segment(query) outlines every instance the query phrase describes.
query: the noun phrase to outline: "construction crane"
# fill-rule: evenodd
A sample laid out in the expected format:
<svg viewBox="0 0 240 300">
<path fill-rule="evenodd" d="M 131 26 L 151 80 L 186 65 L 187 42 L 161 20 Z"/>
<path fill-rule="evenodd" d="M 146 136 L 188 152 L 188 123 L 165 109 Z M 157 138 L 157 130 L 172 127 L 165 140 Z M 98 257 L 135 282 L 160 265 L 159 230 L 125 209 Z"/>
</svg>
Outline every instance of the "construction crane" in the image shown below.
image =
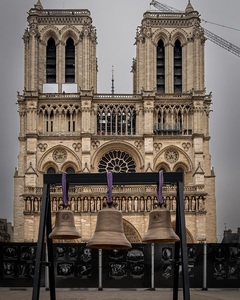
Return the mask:
<svg viewBox="0 0 240 300">
<path fill-rule="evenodd" d="M 150 4 L 151 5 L 152 5 L 161 11 L 168 12 L 181 12 L 181 11 L 174 8 L 165 4 L 163 4 L 157 1 L 153 0 L 152 0 Z"/>
<path fill-rule="evenodd" d="M 226 40 L 208 30 L 204 28 L 203 28 L 205 36 L 211 41 L 221 47 L 235 55 L 239 57 L 240 57 L 240 48 Z M 165 12 L 183 12 L 165 4 L 163 4 L 155 0 L 152 0 L 150 4 L 151 5 L 155 7 L 159 10 Z M 200 19 L 204 22 L 208 22 L 202 19 Z"/>
</svg>

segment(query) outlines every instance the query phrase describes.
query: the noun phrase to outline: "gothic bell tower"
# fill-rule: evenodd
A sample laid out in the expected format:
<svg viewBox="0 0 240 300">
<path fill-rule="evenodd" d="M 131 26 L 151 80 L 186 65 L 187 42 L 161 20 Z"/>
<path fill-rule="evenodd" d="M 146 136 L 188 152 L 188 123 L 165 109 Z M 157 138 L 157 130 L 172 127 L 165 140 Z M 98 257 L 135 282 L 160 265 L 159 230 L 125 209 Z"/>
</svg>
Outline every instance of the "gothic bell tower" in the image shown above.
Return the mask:
<svg viewBox="0 0 240 300">
<path fill-rule="evenodd" d="M 196 198 L 191 200 L 186 206 L 191 211 L 195 211 L 197 202 L 197 213 L 192 215 L 193 220 L 195 217 L 196 224 L 203 224 L 199 228 L 204 229 L 196 233 L 196 239 L 208 236 L 215 241 L 216 217 L 215 194 L 215 176 L 211 164 L 211 157 L 209 151 L 209 117 L 212 102 L 211 95 L 206 93 L 205 82 L 205 39 L 204 32 L 201 26 L 200 14 L 194 8 L 189 0 L 185 11 L 166 11 L 152 10 L 144 13 L 141 25 L 137 28 L 136 39 L 136 57 L 133 61 L 132 69 L 133 75 L 133 93 L 142 94 L 145 112 L 143 125 L 145 133 L 149 133 L 153 127 L 154 137 L 149 134 L 145 136 L 145 143 L 165 147 L 166 151 L 162 150 L 162 157 L 152 156 L 155 163 L 160 165 L 157 167 L 166 171 L 172 170 L 184 171 L 186 186 L 195 186 L 197 192 L 203 191 L 202 197 L 205 201 L 195 202 Z M 206 234 L 206 224 L 211 224 L 213 231 Z M 178 155 L 182 152 L 185 158 Z M 149 163 L 152 164 L 149 154 Z M 167 151 L 168 146 L 171 152 Z M 204 210 L 201 204 L 204 203 Z"/>
<path fill-rule="evenodd" d="M 34 217 L 26 218 L 25 211 L 38 211 L 40 203 L 37 196 L 32 196 L 32 204 L 27 204 L 28 195 L 30 190 L 35 190 L 42 182 L 42 174 L 46 172 L 57 171 L 58 160 L 66 154 L 66 148 L 57 146 L 68 139 L 75 149 L 79 149 L 79 141 L 75 138 L 80 135 L 80 127 L 90 127 L 87 120 L 80 117 L 80 111 L 89 105 L 87 100 L 83 103 L 76 103 L 76 99 L 81 93 L 92 94 L 97 91 L 96 29 L 92 24 L 91 12 L 86 9 L 67 10 L 69 9 L 44 9 L 40 1 L 38 0 L 34 7 L 29 10 L 27 19 L 28 26 L 23 35 L 24 47 L 24 87 L 23 94 L 18 94 L 18 99 L 20 123 L 18 167 L 15 176 L 14 221 L 16 225 L 15 240 L 33 240 L 23 235 L 34 225 Z M 56 148 L 55 159 L 47 166 L 41 166 L 41 154 L 46 153 L 51 147 Z M 64 167 L 72 169 L 72 164 Z M 79 169 L 78 163 L 75 169 Z"/>
<path fill-rule="evenodd" d="M 134 70 L 135 84 L 134 89 L 138 94 L 142 91 L 155 91 L 160 94 L 179 94 L 194 91 L 203 91 L 205 87 L 204 84 L 204 53 L 205 39 L 203 31 L 200 25 L 199 13 L 194 10 L 190 2 L 184 12 L 170 12 L 148 11 L 144 14 L 141 26 L 138 27 L 136 37 L 136 57 Z"/>
<path fill-rule="evenodd" d="M 96 91 L 96 76 L 97 72 L 96 57 L 96 31 L 92 23 L 90 12 L 87 10 L 75 10 L 72 14 L 71 10 L 54 10 L 43 9 L 40 1 L 38 1 L 34 8 L 29 10 L 28 19 L 28 27 L 25 31 L 23 38 L 25 46 L 25 67 L 24 86 L 26 92 L 30 91 L 45 92 L 52 91 L 60 93 L 66 91 L 79 92 L 79 89 Z"/>
</svg>

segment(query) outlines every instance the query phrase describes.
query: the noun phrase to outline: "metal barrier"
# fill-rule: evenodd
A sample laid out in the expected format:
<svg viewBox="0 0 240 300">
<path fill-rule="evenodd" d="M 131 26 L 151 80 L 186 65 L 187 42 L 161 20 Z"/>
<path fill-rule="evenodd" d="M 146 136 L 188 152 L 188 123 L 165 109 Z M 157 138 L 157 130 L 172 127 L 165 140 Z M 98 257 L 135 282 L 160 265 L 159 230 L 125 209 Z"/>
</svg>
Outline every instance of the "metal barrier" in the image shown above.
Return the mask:
<svg viewBox="0 0 240 300">
<path fill-rule="evenodd" d="M 148 289 L 161 288 L 173 288 L 174 250 L 174 245 L 162 245 L 132 244 L 133 248 L 129 250 L 99 250 L 86 248 L 86 244 L 63 244 L 53 244 L 56 287 L 67 288 L 96 288 L 100 289 L 109 288 L 144 288 Z M 240 244 L 188 244 L 188 269 L 190 288 L 240 288 Z M 33 287 L 34 270 L 37 243 L 0 243 L 0 287 Z M 41 278 L 41 287 L 48 287 L 48 278 L 47 273 L 43 270 Z M 43 268 L 48 268 L 47 263 L 43 263 Z M 181 266 L 180 264 L 179 279 L 181 276 Z M 44 254 L 43 261 L 47 260 Z"/>
</svg>

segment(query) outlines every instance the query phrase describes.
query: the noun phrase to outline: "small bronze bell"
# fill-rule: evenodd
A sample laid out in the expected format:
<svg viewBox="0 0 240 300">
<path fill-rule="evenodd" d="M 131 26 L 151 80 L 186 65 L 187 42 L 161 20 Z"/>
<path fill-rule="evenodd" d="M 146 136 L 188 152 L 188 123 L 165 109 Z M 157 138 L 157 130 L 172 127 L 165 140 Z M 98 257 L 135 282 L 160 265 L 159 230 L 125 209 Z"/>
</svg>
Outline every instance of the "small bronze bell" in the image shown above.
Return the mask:
<svg viewBox="0 0 240 300">
<path fill-rule="evenodd" d="M 124 233 L 123 226 L 122 217 L 122 213 L 114 207 L 108 206 L 99 211 L 97 216 L 97 220 L 95 232 L 91 240 L 87 243 L 87 247 L 95 248 L 100 249 L 127 249 L 131 248 L 131 243 L 127 239 Z"/>
<path fill-rule="evenodd" d="M 72 211 L 67 209 L 60 209 L 60 210 L 56 212 L 56 217 L 55 226 L 50 234 L 49 233 L 49 238 L 54 239 L 76 239 L 81 237 L 80 233 L 77 231 L 75 226 L 74 219 L 74 215 Z"/>
<path fill-rule="evenodd" d="M 180 241 L 179 237 L 176 234 L 173 229 L 171 222 L 170 211 L 164 207 L 159 207 L 158 205 L 158 207 L 150 212 L 149 217 L 149 225 L 147 233 L 144 236 L 142 240 L 143 243 L 174 243 Z"/>
</svg>

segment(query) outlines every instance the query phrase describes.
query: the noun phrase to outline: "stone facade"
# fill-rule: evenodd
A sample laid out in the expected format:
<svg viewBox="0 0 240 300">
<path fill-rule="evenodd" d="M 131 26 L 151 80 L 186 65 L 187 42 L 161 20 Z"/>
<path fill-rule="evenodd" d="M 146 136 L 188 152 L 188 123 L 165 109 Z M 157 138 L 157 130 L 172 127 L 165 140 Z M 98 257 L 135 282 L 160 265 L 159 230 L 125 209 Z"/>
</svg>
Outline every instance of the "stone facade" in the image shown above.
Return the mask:
<svg viewBox="0 0 240 300">
<path fill-rule="evenodd" d="M 211 164 L 211 157 L 209 151 L 209 117 L 212 95 L 206 94 L 204 79 L 204 50 L 205 38 L 200 23 L 200 16 L 189 3 L 184 13 L 146 12 L 136 34 L 136 57 L 133 61 L 133 94 L 97 94 L 96 30 L 93 24 L 89 10 L 52 10 L 44 9 L 39 0 L 29 12 L 28 19 L 29 25 L 24 34 L 25 56 L 24 89 L 23 94 L 18 94 L 18 102 L 20 122 L 18 167 L 15 174 L 14 227 L 14 238 L 16 242 L 37 240 L 44 173 L 76 173 L 89 172 L 93 173 L 110 171 L 117 172 L 156 172 L 160 171 L 184 172 L 184 192 L 187 236 L 188 242 L 196 242 L 204 238 L 209 242 L 216 242 L 216 218 L 215 177 Z M 148 226 L 148 216 L 156 200 L 156 186 L 113 186 L 113 197 L 123 214 L 125 234 L 133 242 L 140 242 Z M 106 196 L 107 186 L 91 187 L 77 185 L 69 187 L 69 205 L 74 213 L 76 226 L 81 232 L 83 242 L 88 241 L 92 236 L 95 228 L 97 215 Z M 176 205 L 176 187 L 164 184 L 163 195 L 167 206 L 170 210 L 174 224 Z M 51 186 L 51 205 L 53 222 L 62 200 L 62 191 L 60 186 Z"/>
</svg>

